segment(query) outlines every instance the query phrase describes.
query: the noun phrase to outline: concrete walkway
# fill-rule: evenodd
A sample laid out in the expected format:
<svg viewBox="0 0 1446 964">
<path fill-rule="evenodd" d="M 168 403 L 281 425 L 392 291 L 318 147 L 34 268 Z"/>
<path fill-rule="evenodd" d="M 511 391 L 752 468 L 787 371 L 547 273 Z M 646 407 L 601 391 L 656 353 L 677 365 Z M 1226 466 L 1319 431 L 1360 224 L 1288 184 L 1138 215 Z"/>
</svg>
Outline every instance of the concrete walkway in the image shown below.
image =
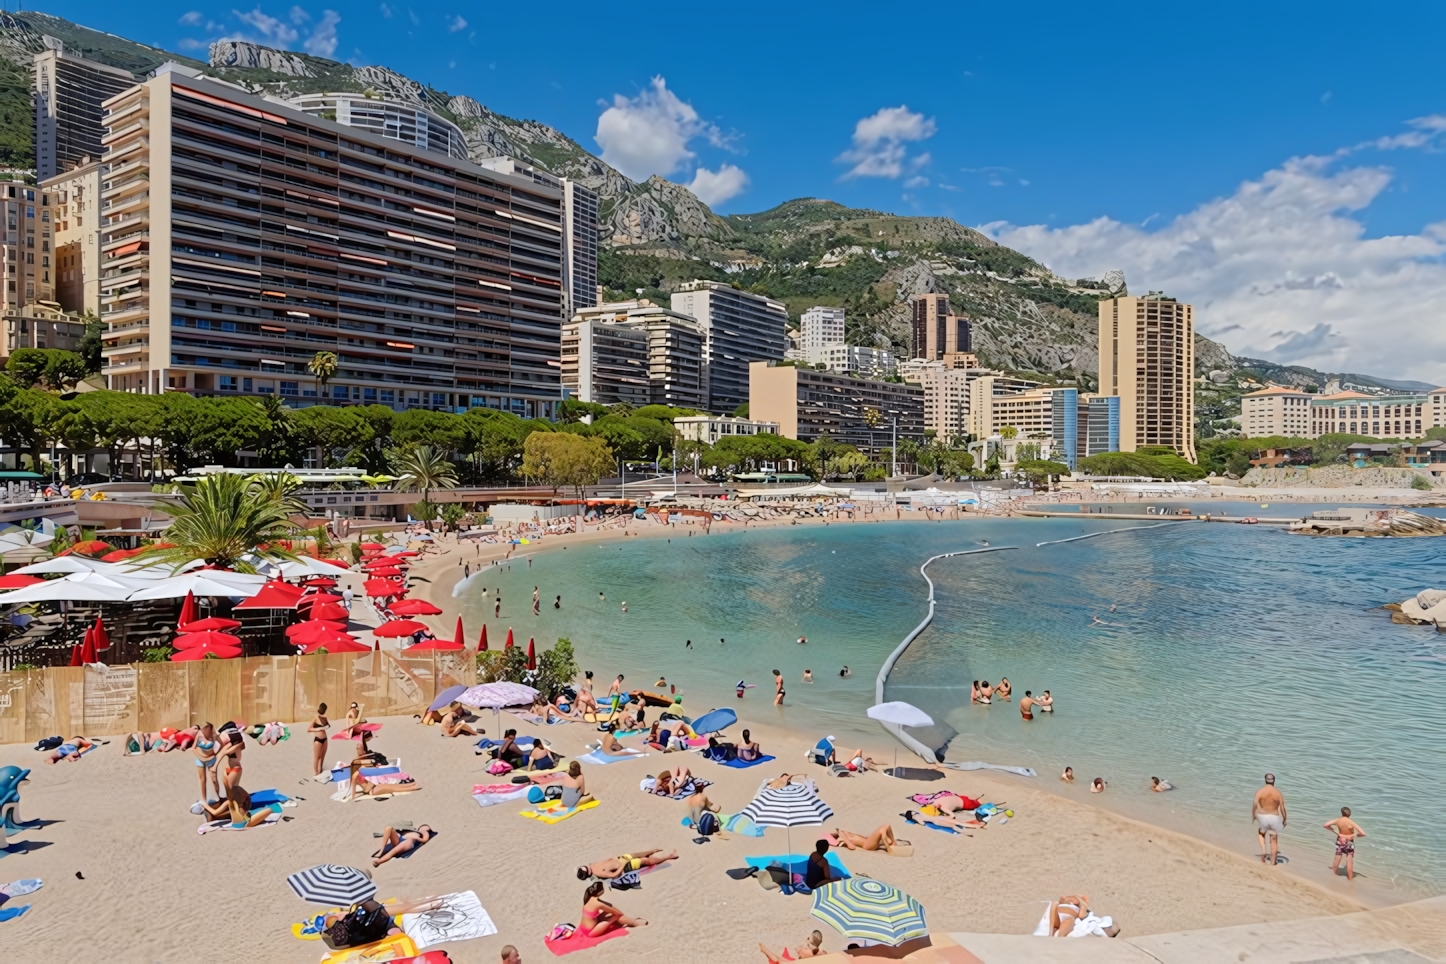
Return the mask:
<svg viewBox="0 0 1446 964">
<path fill-rule="evenodd" d="M 1048 939 L 1014 935 L 957 933 L 949 935 L 983 964 L 1013 964 L 1018 961 L 1045 964 L 1253 964 L 1423 964 L 1446 961 L 1446 896 L 1391 907 L 1337 916 L 1120 938 Z"/>
</svg>

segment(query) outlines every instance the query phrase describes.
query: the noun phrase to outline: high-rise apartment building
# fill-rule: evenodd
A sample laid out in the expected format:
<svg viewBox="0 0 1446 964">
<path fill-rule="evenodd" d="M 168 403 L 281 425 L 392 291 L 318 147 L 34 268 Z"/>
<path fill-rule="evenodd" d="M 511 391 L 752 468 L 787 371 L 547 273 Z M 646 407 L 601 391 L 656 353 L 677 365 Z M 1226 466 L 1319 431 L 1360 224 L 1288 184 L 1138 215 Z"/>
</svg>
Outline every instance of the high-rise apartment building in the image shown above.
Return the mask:
<svg viewBox="0 0 1446 964">
<path fill-rule="evenodd" d="M 924 391 L 925 423 L 936 439 L 945 444 L 960 444 L 969 434 L 970 374 L 977 378 L 980 373 L 947 368 L 942 362 L 914 359 L 898 364 L 898 374 L 908 383 L 919 385 Z"/>
<path fill-rule="evenodd" d="M 771 299 L 718 282 L 699 280 L 683 284 L 671 297 L 672 310 L 696 318 L 704 333 L 705 372 L 709 388 L 708 411 L 721 414 L 731 414 L 750 399 L 749 366 L 751 362 L 780 360 L 785 356 L 787 311 L 784 305 Z"/>
<path fill-rule="evenodd" d="M 35 54 L 32 69 L 35 118 L 35 154 L 38 179 L 44 181 L 88 159 L 101 158 L 104 128 L 102 104 L 107 99 L 133 86 L 137 79 L 128 71 L 52 49 Z"/>
<path fill-rule="evenodd" d="M 1120 397 L 1094 394 L 1083 396 L 1080 400 L 1079 409 L 1083 430 L 1079 433 L 1081 456 L 1090 456 L 1119 451 Z"/>
<path fill-rule="evenodd" d="M 1054 442 L 1052 453 L 1053 460 L 1067 464 L 1071 471 L 1076 468 L 1079 456 L 1080 398 L 1077 388 L 1064 387 L 1055 389 L 1051 392 L 1052 424 L 1051 436 Z"/>
<path fill-rule="evenodd" d="M 607 405 L 625 403 L 639 408 L 650 403 L 648 336 L 645 331 L 621 325 L 578 318 L 563 325 L 561 339 L 561 379 L 564 390 L 581 401 Z"/>
<path fill-rule="evenodd" d="M 4 284 L 0 291 L 0 312 L 8 316 L 18 313 L 22 307 L 38 302 L 54 302 L 55 289 L 53 197 L 47 191 L 16 182 L 0 185 L 0 210 L 3 214 L 5 232 L 3 242 Z"/>
<path fill-rule="evenodd" d="M 563 178 L 562 182 L 564 223 L 563 235 L 566 279 L 565 306 L 567 317 L 571 317 L 582 309 L 595 306 L 598 302 L 599 209 L 598 195 L 594 191 L 572 179 Z"/>
<path fill-rule="evenodd" d="M 798 347 L 806 353 L 812 350 L 845 343 L 845 309 L 820 306 L 816 306 L 801 314 L 799 332 Z"/>
<path fill-rule="evenodd" d="M 1167 446 L 1183 457 L 1195 461 L 1193 378 L 1194 374 L 1193 308 L 1156 292 L 1143 297 L 1112 297 L 1099 302 L 1099 393 L 1120 397 L 1120 451 L 1134 451 L 1145 446 Z"/>
<path fill-rule="evenodd" d="M 911 357 L 937 361 L 954 355 L 972 352 L 972 337 L 969 317 L 951 314 L 948 296 L 944 294 L 928 293 L 914 296 L 912 300 Z"/>
<path fill-rule="evenodd" d="M 365 130 L 386 138 L 461 160 L 468 160 L 464 133 L 456 124 L 416 103 L 385 99 L 375 95 L 355 92 L 299 93 L 288 98 L 267 98 L 297 109 L 305 113 L 349 127 Z"/>
<path fill-rule="evenodd" d="M 615 302 L 582 309 L 574 315 L 574 320 L 595 320 L 639 330 L 647 335 L 647 374 L 650 388 L 648 403 L 697 410 L 706 409 L 708 395 L 704 361 L 703 334 L 696 320 L 689 316 L 660 307 L 645 299 L 637 301 Z"/>
<path fill-rule="evenodd" d="M 917 385 L 863 379 L 853 376 L 765 362 L 755 362 L 750 365 L 749 419 L 779 423 L 779 434 L 810 443 L 825 435 L 836 441 L 850 444 L 876 457 L 890 448 L 894 437 L 922 441 L 925 435 L 924 390 Z"/>
<path fill-rule="evenodd" d="M 807 349 L 802 359 L 813 365 L 822 365 L 830 371 L 845 373 L 856 373 L 867 378 L 883 378 L 894 375 L 898 365 L 891 352 L 875 348 L 838 343 Z"/>
<path fill-rule="evenodd" d="M 532 417 L 550 417 L 560 396 L 562 281 L 562 191 L 536 178 L 502 173 L 250 96 L 230 86 L 165 70 L 107 102 L 102 250 L 105 372 L 113 389 L 157 393 L 171 389 L 205 394 L 274 393 L 304 401 L 323 399 L 306 367 L 318 351 L 336 352 L 340 364 L 324 395 L 326 401 L 456 410 L 482 405 Z"/>
<path fill-rule="evenodd" d="M 100 204 L 101 166 L 98 157 L 44 181 L 39 186 L 51 199 L 54 249 L 53 270 L 55 299 L 64 311 L 74 313 L 89 311 L 100 314 Z"/>
</svg>

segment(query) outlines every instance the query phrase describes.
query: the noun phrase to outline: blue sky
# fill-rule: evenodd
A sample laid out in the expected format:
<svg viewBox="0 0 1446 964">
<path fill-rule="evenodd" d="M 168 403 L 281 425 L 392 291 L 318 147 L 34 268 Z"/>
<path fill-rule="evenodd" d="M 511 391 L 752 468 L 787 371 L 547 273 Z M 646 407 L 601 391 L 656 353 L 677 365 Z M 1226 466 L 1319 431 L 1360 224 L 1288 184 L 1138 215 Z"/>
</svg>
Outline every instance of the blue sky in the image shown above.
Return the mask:
<svg viewBox="0 0 1446 964">
<path fill-rule="evenodd" d="M 222 5 L 165 1 L 142 5 L 81 2 L 43 8 L 88 25 L 203 58 L 206 42 L 229 35 L 391 68 L 454 93 L 468 93 L 500 113 L 547 122 L 637 178 L 653 172 L 696 187 L 721 213 L 750 213 L 794 197 L 815 196 L 902 213 L 946 215 L 986 231 L 1072 277 L 1122 267 L 1134 288 L 1162 288 L 1197 302 L 1202 330 L 1218 334 L 1235 350 L 1333 369 L 1445 380 L 1446 333 L 1426 353 L 1394 358 L 1378 336 L 1382 321 L 1412 340 L 1446 328 L 1446 156 L 1438 143 L 1446 134 L 1446 60 L 1438 55 L 1446 6 L 1426 4 L 944 4 L 508 4 L 383 2 Z"/>
</svg>

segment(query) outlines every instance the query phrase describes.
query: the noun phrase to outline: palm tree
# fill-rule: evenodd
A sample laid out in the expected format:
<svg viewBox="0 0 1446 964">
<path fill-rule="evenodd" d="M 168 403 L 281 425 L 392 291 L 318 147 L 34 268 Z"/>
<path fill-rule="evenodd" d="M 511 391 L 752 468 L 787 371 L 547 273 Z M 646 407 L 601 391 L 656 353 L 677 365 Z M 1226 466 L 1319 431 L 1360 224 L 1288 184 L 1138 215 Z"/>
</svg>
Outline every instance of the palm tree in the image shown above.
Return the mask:
<svg viewBox="0 0 1446 964">
<path fill-rule="evenodd" d="M 278 543 L 290 537 L 292 526 L 284 505 L 263 492 L 244 476 L 226 473 L 201 479 L 184 495 L 181 504 L 166 503 L 161 507 L 174 519 L 165 532 L 165 538 L 174 547 L 149 551 L 145 557 L 179 566 L 198 558 L 210 565 L 245 572 L 255 572 L 254 567 L 242 559 L 247 555 L 285 559 L 293 558 L 293 554 L 279 548 Z"/>
<path fill-rule="evenodd" d="M 324 395 L 326 386 L 330 379 L 336 374 L 338 367 L 338 357 L 336 353 L 329 351 L 317 351 L 308 365 L 308 371 L 316 377 L 319 395 Z"/>
<path fill-rule="evenodd" d="M 398 474 L 397 489 L 401 491 L 422 491 L 422 505 L 428 509 L 431 505 L 429 497 L 430 491 L 435 488 L 455 488 L 458 481 L 455 467 L 442 450 L 430 446 L 422 445 L 409 450 L 396 457 L 393 470 Z"/>
<path fill-rule="evenodd" d="M 300 478 L 284 471 L 251 476 L 248 481 L 250 489 L 255 495 L 278 505 L 286 515 L 307 514 L 309 509 L 306 503 L 294 494 L 303 483 Z"/>
</svg>

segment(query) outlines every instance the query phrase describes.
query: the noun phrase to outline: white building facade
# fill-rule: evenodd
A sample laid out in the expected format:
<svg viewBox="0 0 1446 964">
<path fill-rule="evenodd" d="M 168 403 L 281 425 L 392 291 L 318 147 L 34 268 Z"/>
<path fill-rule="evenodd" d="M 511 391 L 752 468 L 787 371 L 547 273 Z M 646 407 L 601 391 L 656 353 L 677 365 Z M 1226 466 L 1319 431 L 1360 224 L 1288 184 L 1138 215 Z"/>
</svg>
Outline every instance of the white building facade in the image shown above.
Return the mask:
<svg viewBox="0 0 1446 964">
<path fill-rule="evenodd" d="M 799 348 L 805 352 L 830 346 L 843 345 L 845 338 L 845 309 L 816 306 L 800 315 Z"/>
</svg>

